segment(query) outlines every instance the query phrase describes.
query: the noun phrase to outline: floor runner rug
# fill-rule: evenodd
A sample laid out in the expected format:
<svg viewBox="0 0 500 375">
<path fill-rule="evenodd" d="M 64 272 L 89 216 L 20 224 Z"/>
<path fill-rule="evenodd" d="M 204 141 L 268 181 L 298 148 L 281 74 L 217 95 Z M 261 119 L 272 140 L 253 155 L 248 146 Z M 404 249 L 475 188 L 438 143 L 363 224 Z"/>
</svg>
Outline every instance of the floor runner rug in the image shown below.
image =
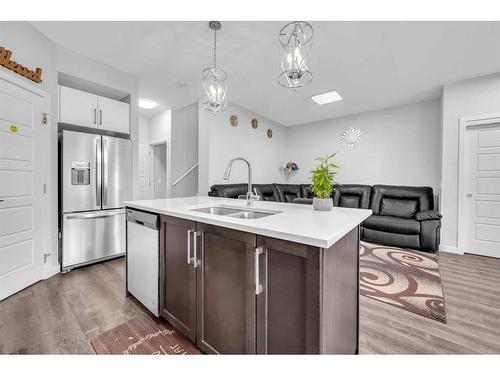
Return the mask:
<svg viewBox="0 0 500 375">
<path fill-rule="evenodd" d="M 131 319 L 127 322 L 111 329 L 98 336 L 91 339 L 91 343 L 97 355 L 98 354 L 170 354 L 174 355 L 193 354 L 201 354 L 200 350 L 195 347 L 188 339 L 167 323 L 144 316 Z"/>
</svg>

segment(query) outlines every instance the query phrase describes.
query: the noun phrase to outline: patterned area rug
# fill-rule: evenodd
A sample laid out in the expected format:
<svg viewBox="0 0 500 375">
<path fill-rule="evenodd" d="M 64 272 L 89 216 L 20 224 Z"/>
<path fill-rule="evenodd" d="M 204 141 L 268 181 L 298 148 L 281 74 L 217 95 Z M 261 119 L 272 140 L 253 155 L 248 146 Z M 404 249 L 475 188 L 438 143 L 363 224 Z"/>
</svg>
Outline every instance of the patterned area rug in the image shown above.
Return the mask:
<svg viewBox="0 0 500 375">
<path fill-rule="evenodd" d="M 188 339 L 179 333 L 170 325 L 157 319 L 154 320 L 147 317 L 134 318 L 125 323 L 113 328 L 98 336 L 90 340 L 96 354 L 171 354 L 175 355 L 190 354 L 201 354 L 200 350 L 195 347 Z"/>
<path fill-rule="evenodd" d="M 361 242 L 360 253 L 360 294 L 401 308 L 406 310 L 441 322 L 446 323 L 444 298 L 436 255 L 413 250 L 377 245 Z"/>
</svg>

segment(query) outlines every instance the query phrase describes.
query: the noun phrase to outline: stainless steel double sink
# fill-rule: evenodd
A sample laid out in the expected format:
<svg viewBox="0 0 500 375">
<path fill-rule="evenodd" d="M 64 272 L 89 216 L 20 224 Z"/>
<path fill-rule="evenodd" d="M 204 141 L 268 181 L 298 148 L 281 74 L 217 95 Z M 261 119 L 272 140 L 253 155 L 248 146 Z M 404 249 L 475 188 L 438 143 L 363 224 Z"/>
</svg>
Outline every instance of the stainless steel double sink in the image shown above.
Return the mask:
<svg viewBox="0 0 500 375">
<path fill-rule="evenodd" d="M 244 219 L 256 219 L 273 215 L 281 213 L 281 211 L 268 210 L 264 209 L 256 209 L 237 207 L 233 206 L 219 205 L 214 206 L 191 209 L 193 211 L 211 214 L 217 215 L 237 218 Z"/>
</svg>

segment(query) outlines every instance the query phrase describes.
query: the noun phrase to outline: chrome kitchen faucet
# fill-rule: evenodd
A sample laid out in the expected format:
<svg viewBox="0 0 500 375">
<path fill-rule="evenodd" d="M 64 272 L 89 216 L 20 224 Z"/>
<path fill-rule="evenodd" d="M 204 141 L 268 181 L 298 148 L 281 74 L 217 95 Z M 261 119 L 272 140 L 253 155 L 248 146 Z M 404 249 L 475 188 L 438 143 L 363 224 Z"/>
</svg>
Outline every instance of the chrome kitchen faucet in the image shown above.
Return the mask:
<svg viewBox="0 0 500 375">
<path fill-rule="evenodd" d="M 250 162 L 245 159 L 241 157 L 230 159 L 226 168 L 224 175 L 224 180 L 229 180 L 230 175 L 233 163 L 238 160 L 245 162 L 248 168 L 248 190 L 246 194 L 247 207 L 251 207 L 253 205 L 253 201 L 261 199 L 257 192 L 255 187 L 252 192 L 252 174 Z"/>
</svg>

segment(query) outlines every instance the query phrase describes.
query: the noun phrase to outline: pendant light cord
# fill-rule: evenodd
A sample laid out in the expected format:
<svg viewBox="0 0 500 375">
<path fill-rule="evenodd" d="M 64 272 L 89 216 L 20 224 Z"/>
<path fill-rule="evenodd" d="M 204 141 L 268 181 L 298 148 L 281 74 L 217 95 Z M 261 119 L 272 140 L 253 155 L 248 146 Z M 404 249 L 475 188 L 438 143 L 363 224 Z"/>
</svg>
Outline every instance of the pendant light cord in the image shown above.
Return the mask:
<svg viewBox="0 0 500 375">
<path fill-rule="evenodd" d="M 214 68 L 216 68 L 216 51 L 217 35 L 217 31 L 215 28 L 214 33 Z"/>
</svg>

